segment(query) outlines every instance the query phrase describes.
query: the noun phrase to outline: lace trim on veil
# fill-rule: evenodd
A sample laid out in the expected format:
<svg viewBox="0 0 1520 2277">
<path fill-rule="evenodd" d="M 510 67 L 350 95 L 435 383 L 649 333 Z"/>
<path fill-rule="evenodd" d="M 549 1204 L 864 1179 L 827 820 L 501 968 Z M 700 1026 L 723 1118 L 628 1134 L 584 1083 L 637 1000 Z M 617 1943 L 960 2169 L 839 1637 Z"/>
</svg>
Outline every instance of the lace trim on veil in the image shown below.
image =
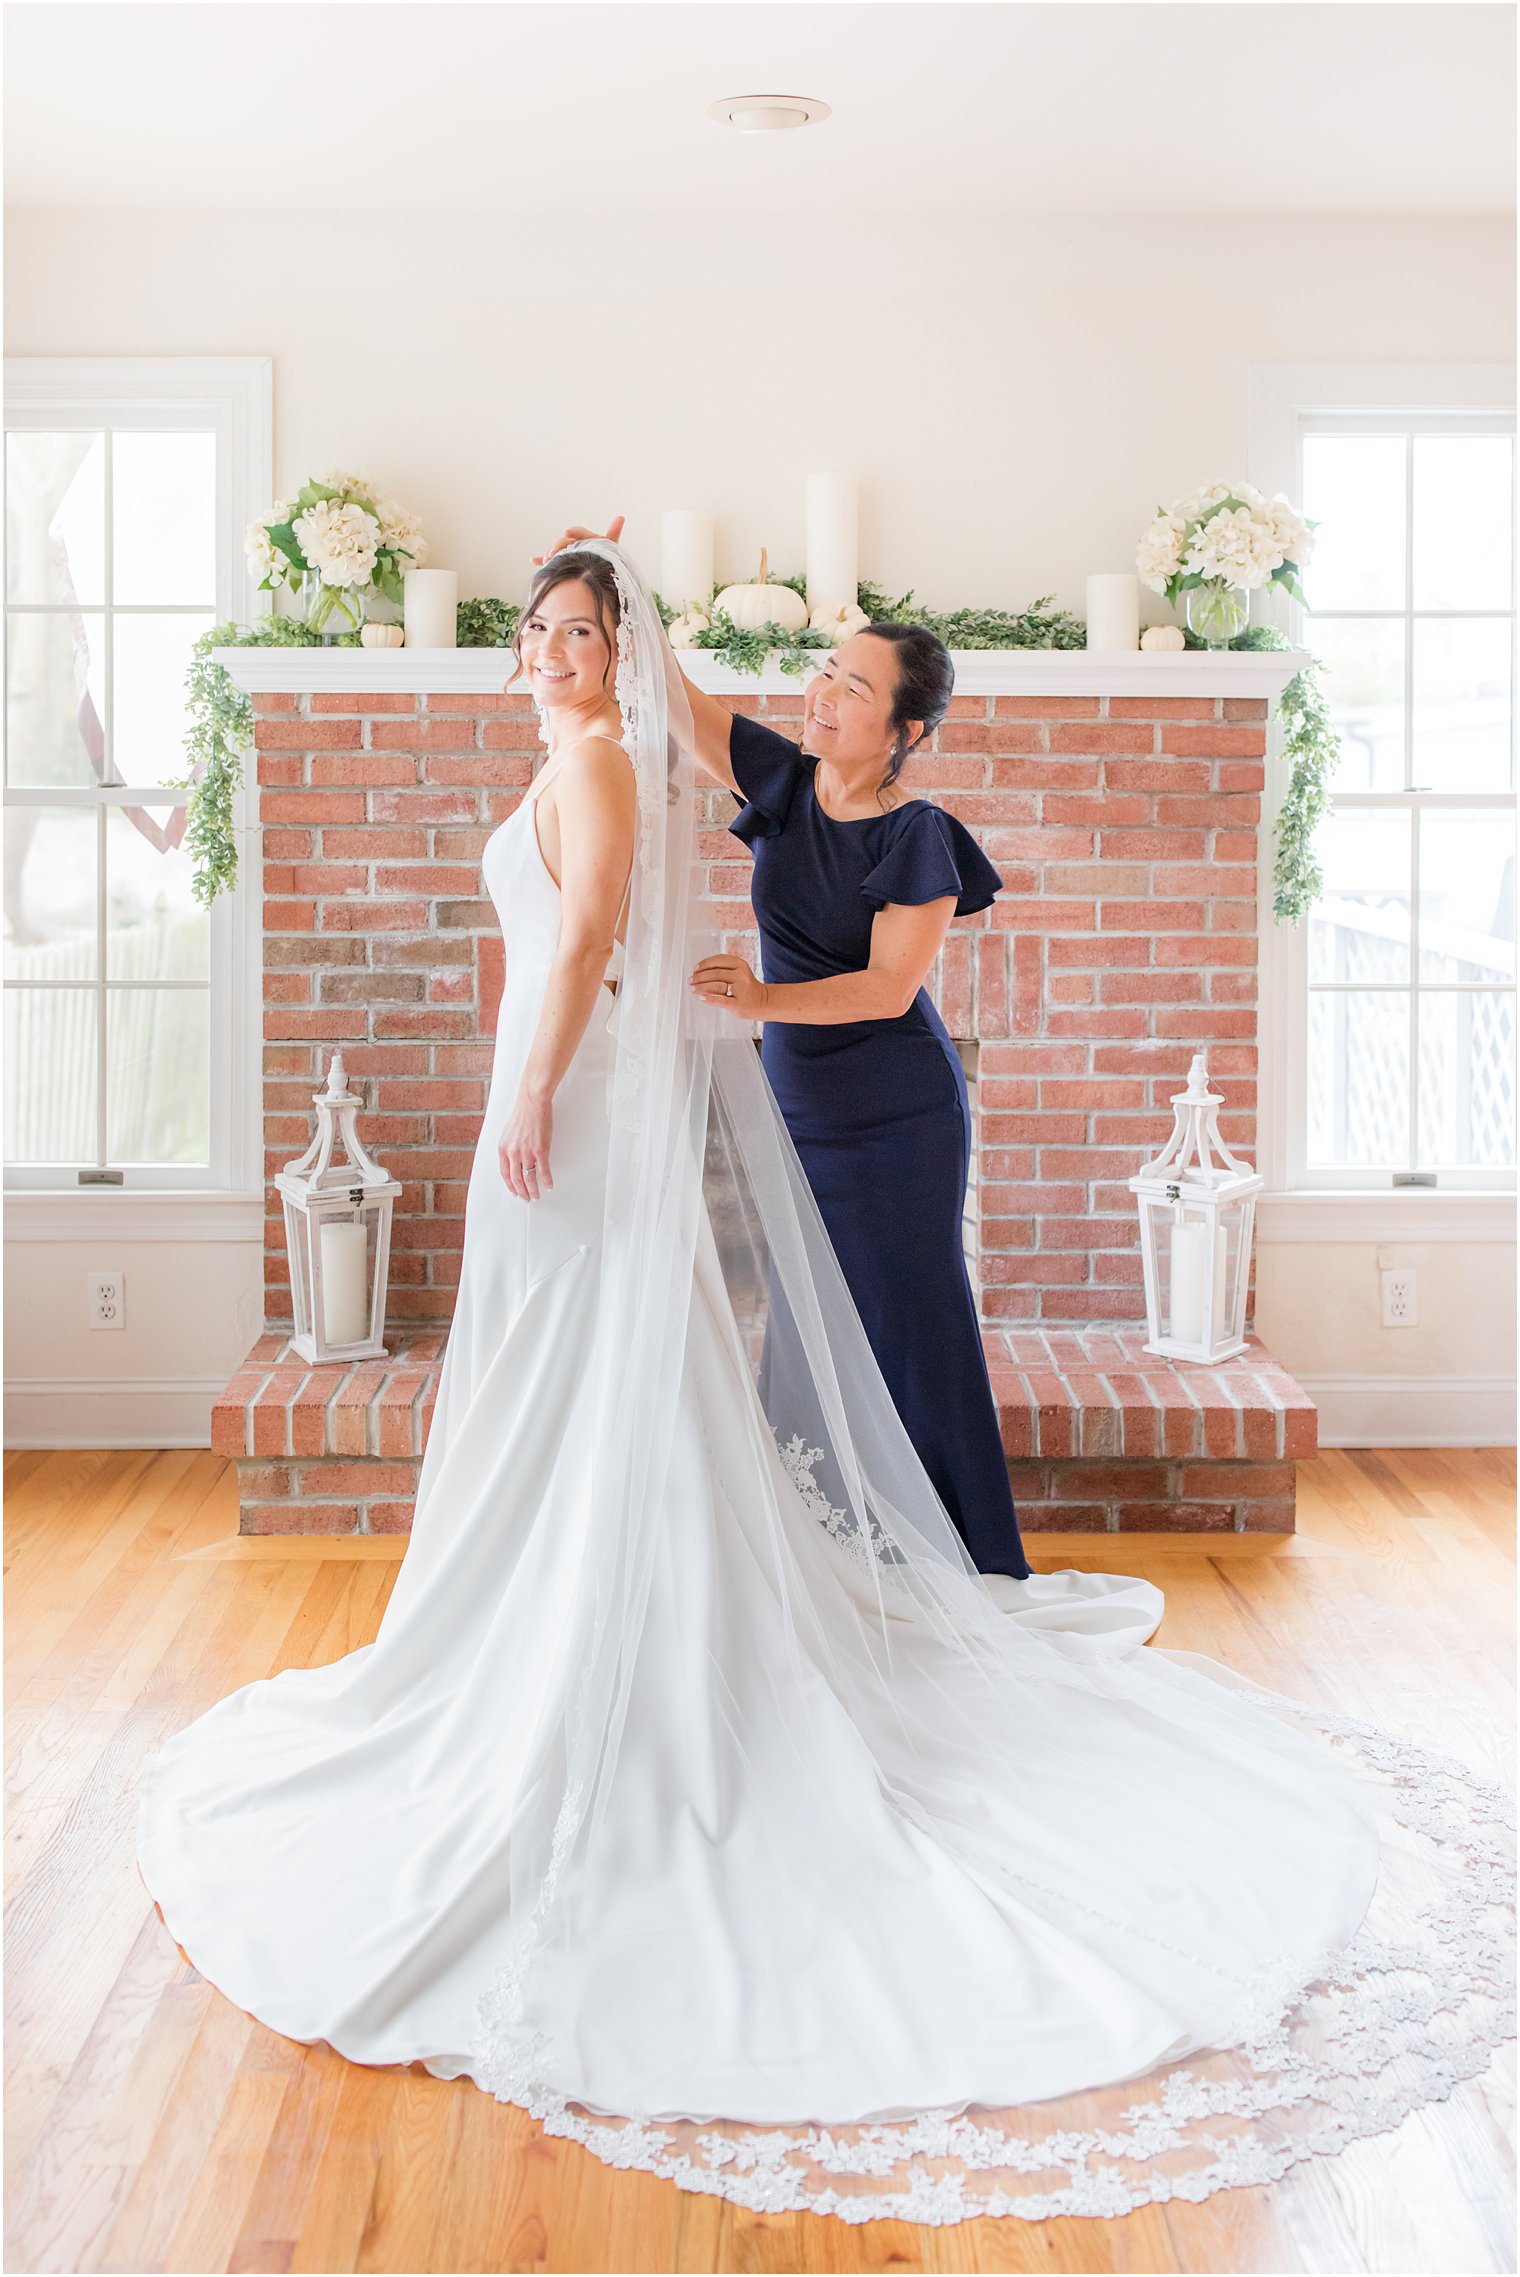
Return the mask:
<svg viewBox="0 0 1520 2277">
<path fill-rule="evenodd" d="M 719 2121 L 597 2117 L 534 2075 L 534 2049 L 519 2038 L 509 1988 L 500 1981 L 485 2002 L 473 2074 L 482 2088 L 529 2111 L 549 2135 L 574 2139 L 611 2167 L 644 2171 L 759 2212 L 826 2212 L 851 2223 L 893 2218 L 934 2226 L 997 2215 L 1037 2222 L 1069 2215 L 1111 2218 L 1175 2198 L 1198 2203 L 1223 2189 L 1272 2182 L 1296 2162 L 1387 2131 L 1481 2073 L 1515 2028 L 1512 1921 L 1514 1876 L 1512 1800 L 1461 1762 L 1354 1717 L 1334 1715 L 1268 1690 L 1245 1687 L 1243 1695 L 1274 1711 L 1288 1711 L 1344 1750 L 1378 1783 L 1387 1819 L 1410 1839 L 1385 1841 L 1382 1879 L 1365 1924 L 1347 1947 L 1291 1969 L 1267 1968 L 1243 1987 L 1235 2042 L 1151 2073 L 1138 2100 L 1133 2081 L 1008 2112 L 933 2109 L 902 2120 L 835 2126 L 752 2126 Z M 1093 2102 L 1109 2107 L 1103 2124 L 1090 2124 Z"/>
</svg>

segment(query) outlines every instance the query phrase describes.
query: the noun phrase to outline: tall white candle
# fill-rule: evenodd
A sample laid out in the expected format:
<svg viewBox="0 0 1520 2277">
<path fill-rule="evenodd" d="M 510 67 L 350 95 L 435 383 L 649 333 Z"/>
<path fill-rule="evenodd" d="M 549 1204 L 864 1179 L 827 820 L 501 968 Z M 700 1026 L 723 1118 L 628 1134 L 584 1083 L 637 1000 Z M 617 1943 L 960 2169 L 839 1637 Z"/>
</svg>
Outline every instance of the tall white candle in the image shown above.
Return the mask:
<svg viewBox="0 0 1520 2277">
<path fill-rule="evenodd" d="M 425 568 L 403 571 L 405 647 L 452 648 L 457 646 L 456 613 L 458 602 L 458 574 L 452 570 Z"/>
<path fill-rule="evenodd" d="M 1205 1219 L 1194 1217 L 1174 1221 L 1171 1230 L 1169 1339 L 1196 1345 L 1202 1340 L 1206 1261 L 1209 1243 L 1209 1226 Z"/>
<path fill-rule="evenodd" d="M 332 1345 L 355 1343 L 367 1338 L 369 1321 L 365 1224 L 361 1221 L 324 1219 L 320 1225 L 321 1267 L 326 1341 Z"/>
<path fill-rule="evenodd" d="M 806 553 L 806 592 L 810 613 L 823 609 L 831 612 L 856 603 L 859 578 L 858 539 L 858 482 L 855 476 L 841 473 L 815 473 L 807 478 Z"/>
<path fill-rule="evenodd" d="M 672 509 L 663 513 L 660 594 L 665 603 L 683 614 L 691 604 L 705 605 L 712 597 L 715 582 L 713 522 L 711 516 L 698 510 Z"/>
<path fill-rule="evenodd" d="M 1087 631 L 1086 645 L 1089 650 L 1112 652 L 1133 652 L 1139 648 L 1140 582 L 1133 573 L 1105 573 L 1087 577 L 1086 585 Z"/>
</svg>

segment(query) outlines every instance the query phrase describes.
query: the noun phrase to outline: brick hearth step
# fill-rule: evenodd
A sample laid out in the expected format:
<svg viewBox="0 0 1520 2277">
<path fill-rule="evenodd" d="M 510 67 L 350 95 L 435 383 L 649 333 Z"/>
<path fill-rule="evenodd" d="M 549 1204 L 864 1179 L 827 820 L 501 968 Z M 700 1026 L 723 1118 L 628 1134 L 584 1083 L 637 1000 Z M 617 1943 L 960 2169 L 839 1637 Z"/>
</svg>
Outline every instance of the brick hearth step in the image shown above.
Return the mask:
<svg viewBox="0 0 1520 2277">
<path fill-rule="evenodd" d="M 1239 1358 L 1213 1369 L 1183 1366 L 1145 1354 L 1142 1330 L 1129 1327 L 989 1331 L 984 1339 L 1024 1531 L 1293 1531 L 1296 1460 L 1316 1451 L 1316 1411 L 1307 1394 L 1255 1338 Z M 443 1330 L 417 1329 L 397 1332 L 387 1359 L 313 1367 L 291 1354 L 288 1332 L 262 1335 L 214 1407 L 212 1449 L 237 1462 L 243 1534 L 408 1532 L 444 1344 Z"/>
</svg>

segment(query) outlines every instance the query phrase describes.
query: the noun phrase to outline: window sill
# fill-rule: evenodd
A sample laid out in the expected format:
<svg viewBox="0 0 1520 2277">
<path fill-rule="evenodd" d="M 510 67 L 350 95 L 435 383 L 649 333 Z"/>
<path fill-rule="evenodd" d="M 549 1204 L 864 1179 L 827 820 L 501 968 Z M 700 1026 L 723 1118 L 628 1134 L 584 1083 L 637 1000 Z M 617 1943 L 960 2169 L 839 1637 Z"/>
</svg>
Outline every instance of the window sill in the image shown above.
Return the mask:
<svg viewBox="0 0 1520 2277">
<path fill-rule="evenodd" d="M 1512 1243 L 1516 1233 L 1516 1195 L 1511 1191 L 1468 1191 L 1413 1188 L 1382 1191 L 1352 1190 L 1310 1190 L 1262 1194 L 1257 1207 L 1258 1236 L 1265 1243 L 1376 1242 L 1413 1242 L 1437 1244 L 1452 1242 Z"/>
<path fill-rule="evenodd" d="M 130 1241 L 262 1242 L 265 1212 L 263 1192 L 210 1192 L 198 1190 L 11 1189 L 5 1194 L 5 1241 L 62 1242 L 117 1238 Z"/>
</svg>

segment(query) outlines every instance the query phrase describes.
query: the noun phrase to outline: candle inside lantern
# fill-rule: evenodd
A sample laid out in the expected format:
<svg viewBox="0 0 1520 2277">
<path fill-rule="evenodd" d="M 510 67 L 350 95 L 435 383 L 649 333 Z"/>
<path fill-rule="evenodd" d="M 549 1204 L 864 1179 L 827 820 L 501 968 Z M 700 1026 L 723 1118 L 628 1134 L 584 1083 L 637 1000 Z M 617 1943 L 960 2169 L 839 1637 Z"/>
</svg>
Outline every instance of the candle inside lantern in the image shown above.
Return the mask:
<svg viewBox="0 0 1520 2277">
<path fill-rule="evenodd" d="M 662 518 L 661 596 L 667 605 L 684 614 L 692 605 L 705 606 L 712 597 L 715 582 L 713 522 L 711 516 L 697 510 L 675 509 L 666 511 Z"/>
<path fill-rule="evenodd" d="M 859 579 L 858 544 L 858 481 L 853 475 L 838 473 L 810 474 L 807 481 L 806 594 L 810 614 L 856 606 Z"/>
<path fill-rule="evenodd" d="M 1174 1341 L 1199 1344 L 1204 1340 L 1204 1298 L 1209 1269 L 1209 1252 L 1213 1245 L 1213 1317 L 1210 1336 L 1216 1341 L 1225 1335 L 1225 1275 L 1227 1244 L 1222 1232 L 1217 1244 L 1213 1244 L 1213 1229 L 1209 1217 L 1183 1217 L 1174 1221 L 1171 1228 L 1170 1315 L 1169 1336 Z"/>
<path fill-rule="evenodd" d="M 443 569 L 408 569 L 403 572 L 405 647 L 453 648 L 457 646 L 456 616 L 458 601 L 458 573 Z"/>
<path fill-rule="evenodd" d="M 366 1228 L 362 1220 L 325 1219 L 320 1225 L 321 1263 L 325 1336 L 330 1345 L 358 1343 L 367 1337 L 369 1323 Z"/>
</svg>

